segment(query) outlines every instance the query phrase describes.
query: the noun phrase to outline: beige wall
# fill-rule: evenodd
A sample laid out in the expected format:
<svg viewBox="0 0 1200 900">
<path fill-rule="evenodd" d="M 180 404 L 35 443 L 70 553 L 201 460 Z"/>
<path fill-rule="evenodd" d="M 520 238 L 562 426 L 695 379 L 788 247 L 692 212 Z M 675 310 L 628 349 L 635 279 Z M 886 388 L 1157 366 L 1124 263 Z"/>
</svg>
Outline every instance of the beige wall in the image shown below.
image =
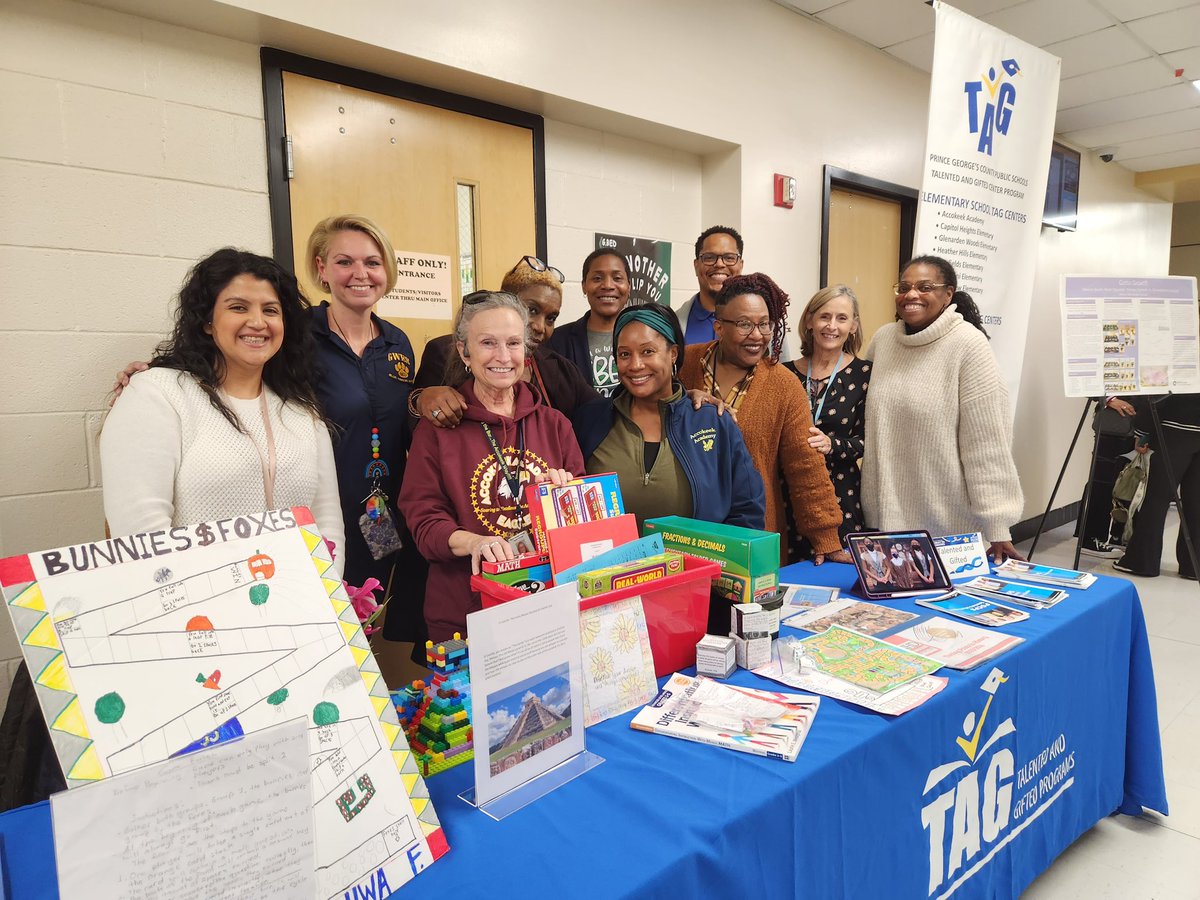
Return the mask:
<svg viewBox="0 0 1200 900">
<path fill-rule="evenodd" d="M 541 113 L 547 117 L 547 186 L 550 261 L 573 278 L 598 229 L 674 241 L 674 304 L 692 294 L 691 243 L 702 228 L 717 221 L 739 227 L 747 238 L 747 269 L 769 271 L 801 304 L 818 285 L 821 173 L 824 163 L 916 188 L 923 148 L 928 77 L 766 0 L 612 0 L 603 10 L 581 2 L 434 3 L 397 5 L 391 0 L 360 0 L 352 6 L 319 0 L 100 0 L 104 7 L 54 0 L 31 4 L 0 0 L 0 118 L 0 304 L 0 372 L 8 389 L 0 401 L 0 553 L 7 555 L 98 536 L 102 527 L 95 439 L 114 371 L 128 359 L 145 356 L 167 325 L 169 299 L 192 260 L 225 243 L 265 252 L 270 248 L 258 46 L 271 45 Z M 1081 230 L 1072 236 L 1045 232 L 1015 435 L 1029 516 L 1043 504 L 1073 427 L 1078 403 L 1062 400 L 1057 317 L 1057 274 L 1070 271 L 1166 272 L 1170 207 L 1136 191 L 1121 167 L 1084 164 Z M 776 171 L 798 178 L 797 206 L 789 212 L 771 205 L 771 175 Z M 0 661 L 17 654 L 6 617 L 0 617 Z M 575 282 L 568 285 L 567 316 L 579 315 L 584 303 Z M 732 54 L 717 56 L 720 35 L 745 36 Z M 1078 464 L 1069 484 L 1075 496 L 1082 481 Z M 6 691 L 6 666 L 0 662 L 0 699 Z"/>
<path fill-rule="evenodd" d="M 1171 239 L 1170 274 L 1196 277 L 1200 278 L 1200 201 L 1175 204 L 1172 222 Z"/>
</svg>

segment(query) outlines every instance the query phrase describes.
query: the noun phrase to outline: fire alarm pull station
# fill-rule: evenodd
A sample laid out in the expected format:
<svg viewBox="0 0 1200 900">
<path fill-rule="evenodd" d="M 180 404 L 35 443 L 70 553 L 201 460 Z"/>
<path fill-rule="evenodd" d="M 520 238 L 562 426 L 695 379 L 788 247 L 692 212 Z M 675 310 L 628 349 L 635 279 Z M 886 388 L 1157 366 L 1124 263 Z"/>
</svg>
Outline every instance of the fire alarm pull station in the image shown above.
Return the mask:
<svg viewBox="0 0 1200 900">
<path fill-rule="evenodd" d="M 796 196 L 796 181 L 794 177 L 775 173 L 774 178 L 774 206 L 789 209 L 793 208 Z"/>
</svg>

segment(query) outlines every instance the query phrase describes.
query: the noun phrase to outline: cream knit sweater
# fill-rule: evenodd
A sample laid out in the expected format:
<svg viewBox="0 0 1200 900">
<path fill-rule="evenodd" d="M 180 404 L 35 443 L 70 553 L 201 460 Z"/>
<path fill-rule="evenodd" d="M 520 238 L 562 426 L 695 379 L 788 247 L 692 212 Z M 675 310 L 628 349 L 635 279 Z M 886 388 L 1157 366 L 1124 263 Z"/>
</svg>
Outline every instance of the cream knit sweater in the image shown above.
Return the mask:
<svg viewBox="0 0 1200 900">
<path fill-rule="evenodd" d="M 215 409 L 193 376 L 170 368 L 152 368 L 134 376 L 108 416 L 100 440 L 104 508 L 110 531 L 115 535 L 135 534 L 264 511 L 266 507 L 262 464 L 258 448 L 265 454 L 267 446 L 259 400 L 225 399 L 248 433 L 240 433 Z M 325 426 L 300 407 L 284 403 L 265 387 L 277 459 L 274 507 L 309 506 L 323 535 L 337 545 L 338 571 L 344 547 L 344 531 L 330 436 Z"/>
<path fill-rule="evenodd" d="M 874 361 L 865 417 L 865 446 L 862 470 L 862 496 L 867 525 L 884 530 L 925 529 L 936 536 L 981 530 L 986 542 L 1010 540 L 1010 526 L 1019 519 L 1023 509 L 1022 491 L 1011 451 L 1012 437 L 1008 395 L 987 339 L 950 306 L 934 323 L 916 334 L 906 335 L 902 323 L 887 324 L 877 332 L 865 357 Z"/>
</svg>

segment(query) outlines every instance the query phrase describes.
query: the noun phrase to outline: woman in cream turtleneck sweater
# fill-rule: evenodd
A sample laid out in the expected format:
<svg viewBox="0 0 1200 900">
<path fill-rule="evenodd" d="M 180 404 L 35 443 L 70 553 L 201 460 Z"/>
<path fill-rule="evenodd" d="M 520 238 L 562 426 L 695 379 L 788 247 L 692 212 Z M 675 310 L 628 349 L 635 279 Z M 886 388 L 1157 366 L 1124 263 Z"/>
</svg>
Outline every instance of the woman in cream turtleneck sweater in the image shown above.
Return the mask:
<svg viewBox="0 0 1200 900">
<path fill-rule="evenodd" d="M 1023 497 L 1011 449 L 1012 433 L 1008 394 L 970 296 L 957 290 L 957 278 L 952 266 L 937 256 L 919 256 L 903 267 L 896 290 L 897 322 L 880 328 L 865 355 L 874 362 L 867 402 L 866 435 L 862 472 L 864 509 L 868 525 L 884 530 L 925 529 L 935 536 L 980 531 L 997 563 L 1007 557 L 1022 559 L 1011 543 L 1010 527 L 1022 514 Z"/>
</svg>

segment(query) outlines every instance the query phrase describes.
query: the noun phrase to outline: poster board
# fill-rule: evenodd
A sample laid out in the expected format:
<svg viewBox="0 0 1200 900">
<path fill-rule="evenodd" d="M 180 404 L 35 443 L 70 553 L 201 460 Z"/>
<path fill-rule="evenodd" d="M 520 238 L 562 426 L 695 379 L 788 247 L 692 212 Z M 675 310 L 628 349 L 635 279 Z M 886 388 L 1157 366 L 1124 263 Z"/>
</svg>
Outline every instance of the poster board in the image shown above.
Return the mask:
<svg viewBox="0 0 1200 900">
<path fill-rule="evenodd" d="M 601 233 L 595 233 L 595 249 L 609 249 L 625 258 L 630 271 L 630 284 L 629 305 L 639 305 L 655 302 L 670 306 L 670 279 L 672 252 L 671 241 Z"/>
<path fill-rule="evenodd" d="M 1200 393 L 1200 328 L 1197 317 L 1197 282 L 1194 277 L 1172 276 L 1153 277 L 1080 275 L 1063 275 L 1060 284 L 1060 301 L 1064 392 L 1067 397 L 1097 397 L 1128 394 Z"/>
<path fill-rule="evenodd" d="M 308 509 L 293 508 L 77 545 L 0 560 L 0 586 L 69 788 L 130 771 L 302 715 L 308 720 L 319 897 L 341 898 L 348 892 L 394 890 L 448 851 L 448 846 L 368 644 L 340 581 L 327 577 L 332 559 Z"/>
</svg>

